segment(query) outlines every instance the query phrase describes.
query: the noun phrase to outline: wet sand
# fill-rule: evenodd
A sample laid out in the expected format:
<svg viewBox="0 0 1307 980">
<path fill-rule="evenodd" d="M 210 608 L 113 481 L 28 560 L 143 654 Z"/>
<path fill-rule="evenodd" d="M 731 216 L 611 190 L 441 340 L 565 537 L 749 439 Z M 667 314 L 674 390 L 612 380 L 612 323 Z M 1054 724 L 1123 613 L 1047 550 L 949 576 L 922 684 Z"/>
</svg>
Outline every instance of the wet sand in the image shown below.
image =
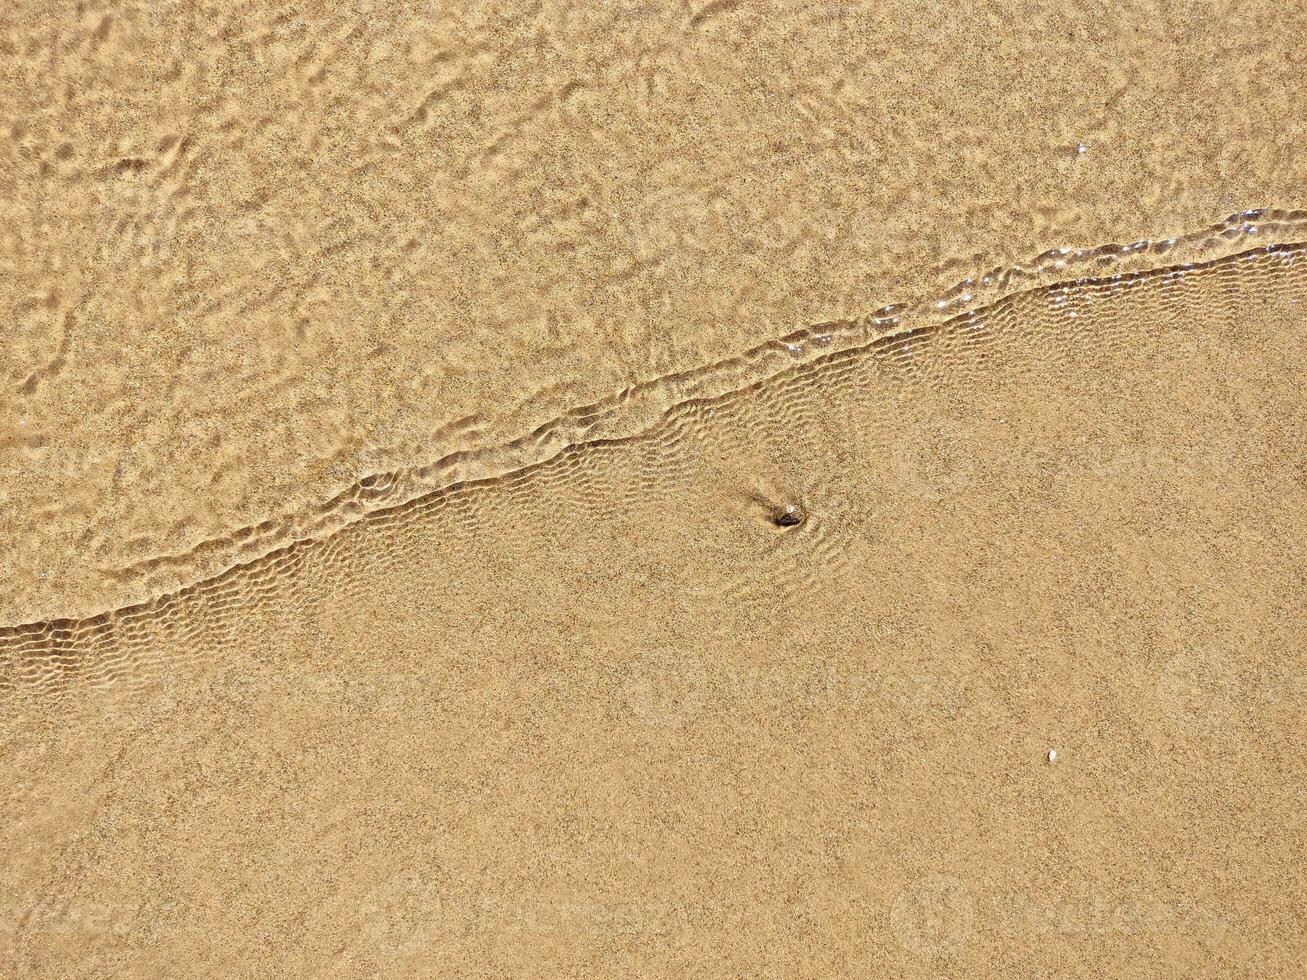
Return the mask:
<svg viewBox="0 0 1307 980">
<path fill-rule="evenodd" d="M 796 330 L 871 314 L 885 305 L 933 300 L 966 278 L 1024 263 L 1049 249 L 1168 240 L 1252 207 L 1303 207 L 1302 37 L 1307 13 L 1267 3 L 1202 9 L 1146 4 L 1125 11 L 1081 4 L 936 10 L 747 4 L 702 10 L 621 1 L 577 13 L 553 4 L 396 5 L 310 17 L 257 2 L 246 10 L 15 6 L 4 18 L 6 98 L 0 300 L 13 325 L 0 425 L 9 479 L 0 506 L 0 547 L 16 556 L 0 623 L 84 616 L 149 600 L 318 530 L 311 515 L 365 476 L 505 445 L 576 409 L 665 377 L 723 361 Z"/>
<path fill-rule="evenodd" d="M 2 59 L 25 111 L 6 121 L 10 357 L 0 535 L 14 577 L 0 607 L 5 803 L 0 964 L 14 976 L 1292 975 L 1303 961 L 1303 609 L 1307 264 L 1301 62 L 1291 12 L 1250 4 L 1228 14 L 1059 9 L 946 17 L 722 4 L 689 10 L 621 4 L 567 17 L 542 7 L 515 21 L 470 5 L 457 25 L 426 11 L 307 23 L 269 9 L 238 17 L 83 11 L 77 23 L 8 14 Z"/>
</svg>

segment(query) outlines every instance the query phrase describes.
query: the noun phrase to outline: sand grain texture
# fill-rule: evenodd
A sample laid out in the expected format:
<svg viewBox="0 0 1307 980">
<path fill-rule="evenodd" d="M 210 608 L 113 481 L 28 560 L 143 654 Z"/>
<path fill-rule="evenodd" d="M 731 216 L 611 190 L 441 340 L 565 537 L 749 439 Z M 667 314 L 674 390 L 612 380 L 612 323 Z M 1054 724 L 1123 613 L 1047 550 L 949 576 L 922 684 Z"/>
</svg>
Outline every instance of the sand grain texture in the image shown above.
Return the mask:
<svg viewBox="0 0 1307 980">
<path fill-rule="evenodd" d="M 13 5 L 0 15 L 0 295 L 6 355 L 0 416 L 0 740 L 6 789 L 0 823 L 0 967 L 27 976 L 1296 976 L 1304 963 L 1304 570 L 1307 565 L 1307 220 L 1302 10 L 1263 3 L 897 7 L 616 3 L 399 5 L 311 14 L 270 5 Z"/>
</svg>

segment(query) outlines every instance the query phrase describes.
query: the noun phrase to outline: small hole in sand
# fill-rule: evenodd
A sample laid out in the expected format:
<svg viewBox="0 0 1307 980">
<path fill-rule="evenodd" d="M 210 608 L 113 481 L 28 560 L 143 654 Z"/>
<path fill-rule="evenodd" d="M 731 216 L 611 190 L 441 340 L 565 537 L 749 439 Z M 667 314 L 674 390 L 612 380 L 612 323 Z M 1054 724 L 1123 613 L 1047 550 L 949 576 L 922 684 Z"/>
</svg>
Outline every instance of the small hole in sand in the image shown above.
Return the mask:
<svg viewBox="0 0 1307 980">
<path fill-rule="evenodd" d="M 772 519 L 774 524 L 779 527 L 790 527 L 802 524 L 806 516 L 798 505 L 790 503 L 778 508 L 773 514 Z"/>
</svg>

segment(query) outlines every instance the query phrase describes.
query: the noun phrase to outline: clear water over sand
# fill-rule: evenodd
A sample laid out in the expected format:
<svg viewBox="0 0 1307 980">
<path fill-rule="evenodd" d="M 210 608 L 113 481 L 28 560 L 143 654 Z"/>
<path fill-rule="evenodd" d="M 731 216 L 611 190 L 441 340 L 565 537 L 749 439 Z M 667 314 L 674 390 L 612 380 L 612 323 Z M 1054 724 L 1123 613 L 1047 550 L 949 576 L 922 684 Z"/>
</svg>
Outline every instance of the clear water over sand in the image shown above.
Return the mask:
<svg viewBox="0 0 1307 980">
<path fill-rule="evenodd" d="M 609 3 L 584 14 L 400 7 L 323 21 L 256 6 L 239 16 L 193 10 L 6 14 L 1 57 L 15 95 L 5 120 L 9 369 L 0 452 L 6 471 L 0 536 L 12 574 L 0 624 L 6 802 L 0 962 L 13 975 L 915 975 L 1013 973 L 1288 975 L 1303 956 L 1301 875 L 1304 505 L 1304 252 L 1301 14 L 1255 3 L 1233 11 L 1035 6 L 977 13 L 713 4 L 701 10 Z"/>
</svg>

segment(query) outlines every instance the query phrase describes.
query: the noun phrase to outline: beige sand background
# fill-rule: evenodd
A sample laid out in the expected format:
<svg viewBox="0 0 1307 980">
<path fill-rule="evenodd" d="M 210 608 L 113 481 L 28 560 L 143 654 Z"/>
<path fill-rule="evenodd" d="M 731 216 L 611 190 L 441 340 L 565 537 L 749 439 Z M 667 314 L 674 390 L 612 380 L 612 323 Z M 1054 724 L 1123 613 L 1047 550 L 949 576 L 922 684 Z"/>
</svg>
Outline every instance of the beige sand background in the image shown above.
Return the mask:
<svg viewBox="0 0 1307 980">
<path fill-rule="evenodd" d="M 4 397 L 0 670 L 6 786 L 1 962 L 13 976 L 1296 975 L 1304 959 L 1303 801 L 1304 299 L 1303 14 L 1269 4 L 861 8 L 718 3 L 703 7 L 633 4 L 340 8 L 332 15 L 261 5 L 17 6 L 3 14 Z M 771 518 L 790 502 L 806 519 L 783 529 Z"/>
</svg>

